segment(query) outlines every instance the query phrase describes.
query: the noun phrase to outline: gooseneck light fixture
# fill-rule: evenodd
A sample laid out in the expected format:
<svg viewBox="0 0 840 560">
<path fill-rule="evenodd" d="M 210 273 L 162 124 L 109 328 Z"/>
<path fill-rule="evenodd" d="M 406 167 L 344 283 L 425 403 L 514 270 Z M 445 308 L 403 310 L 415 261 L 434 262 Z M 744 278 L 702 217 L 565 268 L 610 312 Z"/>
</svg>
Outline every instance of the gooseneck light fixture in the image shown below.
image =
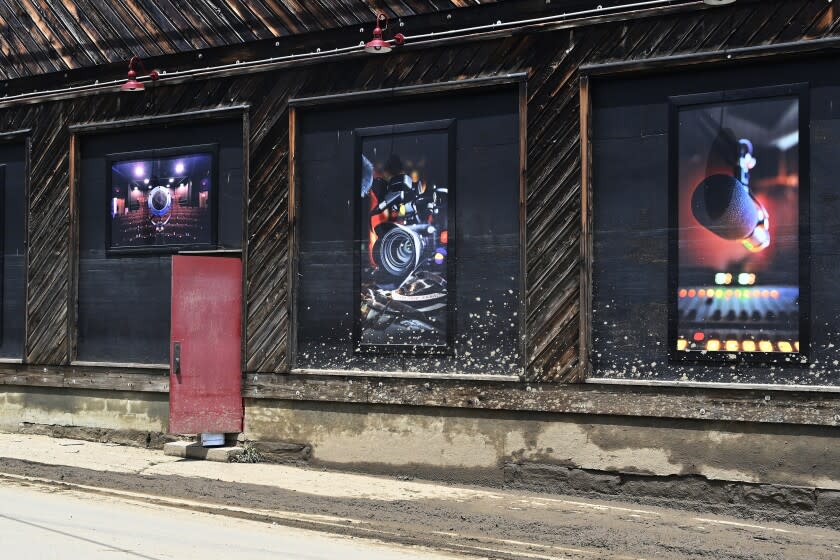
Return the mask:
<svg viewBox="0 0 840 560">
<path fill-rule="evenodd" d="M 144 84 L 137 79 L 137 73 L 134 66 L 139 66 L 145 74 L 147 74 L 151 81 L 156 81 L 160 75 L 158 70 L 147 71 L 145 66 L 140 58 L 134 55 L 129 61 L 128 66 L 127 81 L 120 86 L 120 91 L 126 92 L 143 91 L 145 88 Z"/>
<path fill-rule="evenodd" d="M 378 13 L 377 18 L 376 25 L 373 31 L 373 38 L 365 44 L 364 50 L 369 53 L 378 54 L 382 54 L 390 52 L 393 48 L 390 41 L 383 39 L 383 31 L 387 29 L 388 17 L 383 13 Z M 401 33 L 395 33 L 392 40 L 395 46 L 403 45 L 406 37 Z"/>
</svg>

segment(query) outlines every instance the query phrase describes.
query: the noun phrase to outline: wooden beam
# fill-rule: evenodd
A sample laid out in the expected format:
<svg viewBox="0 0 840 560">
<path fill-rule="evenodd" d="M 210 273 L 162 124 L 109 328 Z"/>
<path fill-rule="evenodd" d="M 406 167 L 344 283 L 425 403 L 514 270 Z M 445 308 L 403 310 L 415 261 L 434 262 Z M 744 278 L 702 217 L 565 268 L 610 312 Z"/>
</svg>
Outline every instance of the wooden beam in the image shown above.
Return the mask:
<svg viewBox="0 0 840 560">
<path fill-rule="evenodd" d="M 243 372 L 247 369 L 248 330 L 247 325 L 248 308 L 247 304 L 248 276 L 249 265 L 248 252 L 249 227 L 248 214 L 250 195 L 250 140 L 251 136 L 249 111 L 247 108 L 241 112 L 242 126 L 242 167 L 241 178 L 242 182 L 241 213 L 241 247 L 242 281 L 241 326 L 241 344 L 240 367 Z"/>
<path fill-rule="evenodd" d="M 835 54 L 840 47 L 840 37 L 830 36 L 811 39 L 798 39 L 790 42 L 725 49 L 711 50 L 612 62 L 594 62 L 581 65 L 580 72 L 590 76 L 604 76 L 609 77 L 632 74 L 637 75 L 665 70 L 673 71 L 695 66 L 728 65 L 737 65 L 742 66 L 747 62 L 782 59 L 811 54 L 829 56 Z"/>
<path fill-rule="evenodd" d="M 592 223 L 590 194 L 591 196 L 591 162 L 590 131 L 591 119 L 590 112 L 591 96 L 588 76 L 584 75 L 580 77 L 579 93 L 580 113 L 580 141 L 581 163 L 580 177 L 581 207 L 580 258 L 579 331 L 578 381 L 584 380 L 590 373 L 591 330 L 592 326 Z"/>
<path fill-rule="evenodd" d="M 298 237 L 297 216 L 298 202 L 297 143 L 299 135 L 298 109 L 290 103 L 288 113 L 289 122 L 288 193 L 288 216 L 287 229 L 288 233 L 287 250 L 287 290 L 286 307 L 288 331 L 286 337 L 286 365 L 289 369 L 294 367 L 297 347 L 297 303 Z"/>
<path fill-rule="evenodd" d="M 32 131 L 31 127 L 26 129 L 22 129 L 4 132 L 0 133 L 0 143 L 15 142 L 19 141 L 24 140 L 30 136 Z"/>
<path fill-rule="evenodd" d="M 169 377 L 167 370 L 133 370 L 125 368 L 84 368 L 69 366 L 43 367 L 10 364 L 0 364 L 0 386 L 23 386 L 107 390 L 169 393 Z"/>
<path fill-rule="evenodd" d="M 384 99 L 397 98 L 406 96 L 423 95 L 438 93 L 448 93 L 456 90 L 463 91 L 467 89 L 480 88 L 484 91 L 491 87 L 501 87 L 524 83 L 527 79 L 527 73 L 522 72 L 474 78 L 458 79 L 438 83 L 418 84 L 380 89 L 346 92 L 311 97 L 293 98 L 289 99 L 289 107 L 298 108 L 339 104 L 348 104 L 371 100 L 380 102 Z"/>
<path fill-rule="evenodd" d="M 80 148 L 78 134 L 71 131 L 69 146 L 69 220 L 68 251 L 67 255 L 69 275 L 66 294 L 67 304 L 66 329 L 67 329 L 65 362 L 69 364 L 75 359 L 76 355 L 78 331 L 77 326 L 78 299 L 79 257 L 79 183 L 80 161 Z"/>
<path fill-rule="evenodd" d="M 686 387 L 659 387 L 593 384 L 560 385 L 551 383 L 533 384 L 494 381 L 490 382 L 350 376 L 319 376 L 308 374 L 245 374 L 243 378 L 243 398 L 352 403 L 382 405 L 398 405 L 573 414 L 582 414 L 765 423 L 840 426 L 840 393 L 822 393 L 803 391 L 753 390 Z"/>
<path fill-rule="evenodd" d="M 250 108 L 249 104 L 234 105 L 162 115 L 143 116 L 121 119 L 76 123 L 67 127 L 74 134 L 83 134 L 100 133 L 119 130 L 135 129 L 139 127 L 146 127 L 210 121 L 217 119 L 228 119 L 243 118 L 243 114 L 247 115 Z"/>
<path fill-rule="evenodd" d="M 528 285 L 527 276 L 527 204 L 528 182 L 528 101 L 527 74 L 524 74 L 519 82 L 518 89 L 519 149 L 519 278 L 518 286 L 519 292 L 518 315 L 520 364 L 522 373 L 527 375 L 528 363 L 527 296 Z"/>
</svg>

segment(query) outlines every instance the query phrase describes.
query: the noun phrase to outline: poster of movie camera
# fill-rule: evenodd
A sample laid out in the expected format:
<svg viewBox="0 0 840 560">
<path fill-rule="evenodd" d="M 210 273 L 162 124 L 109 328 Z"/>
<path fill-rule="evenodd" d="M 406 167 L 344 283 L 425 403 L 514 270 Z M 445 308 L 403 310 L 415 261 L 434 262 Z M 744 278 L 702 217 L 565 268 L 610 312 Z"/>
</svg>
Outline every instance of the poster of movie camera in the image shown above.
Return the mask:
<svg viewBox="0 0 840 560">
<path fill-rule="evenodd" d="M 363 137 L 361 142 L 360 267 L 360 303 L 357 329 L 358 345 L 367 346 L 446 347 L 449 336 L 449 261 L 452 257 L 448 218 L 450 196 L 453 186 L 449 184 L 449 137 L 446 131 L 436 130 Z"/>
<path fill-rule="evenodd" d="M 214 158 L 213 153 L 191 153 L 162 157 L 144 157 L 111 162 L 110 235 L 110 248 L 118 250 L 169 248 L 212 244 L 213 238 L 211 198 Z"/>
<path fill-rule="evenodd" d="M 683 352 L 774 353 L 796 353 L 800 351 L 799 220 L 800 213 L 799 130 L 799 102 L 797 97 L 771 97 L 765 98 L 683 107 L 678 111 L 678 223 L 677 350 Z"/>
</svg>

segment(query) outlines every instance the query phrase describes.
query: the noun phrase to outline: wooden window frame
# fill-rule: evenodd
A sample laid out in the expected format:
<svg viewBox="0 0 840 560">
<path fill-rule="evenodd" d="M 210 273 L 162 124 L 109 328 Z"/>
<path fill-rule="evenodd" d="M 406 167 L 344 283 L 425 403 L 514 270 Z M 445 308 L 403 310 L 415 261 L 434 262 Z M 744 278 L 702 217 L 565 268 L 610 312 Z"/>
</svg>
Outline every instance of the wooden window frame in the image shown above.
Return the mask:
<svg viewBox="0 0 840 560">
<path fill-rule="evenodd" d="M 70 187 L 69 196 L 70 204 L 69 263 L 70 278 L 67 291 L 67 332 L 66 361 L 70 366 L 112 369 L 132 369 L 138 371 L 154 370 L 158 374 L 168 374 L 170 364 L 160 364 L 76 361 L 78 331 L 79 226 L 79 192 L 81 152 L 80 147 L 81 138 L 85 136 L 117 131 L 167 125 L 201 124 L 221 120 L 241 120 L 242 130 L 242 249 L 233 253 L 241 254 L 243 270 L 243 294 L 247 287 L 247 221 L 249 190 L 249 116 L 250 104 L 239 105 L 171 114 L 74 124 L 67 127 L 70 133 Z M 244 372 L 245 366 L 246 330 L 246 299 L 243 295 L 242 306 L 241 367 Z M 209 253 L 218 253 L 223 251 L 213 250 Z M 200 253 L 193 250 L 185 253 Z"/>
<path fill-rule="evenodd" d="M 840 394 L 840 386 L 828 385 L 814 385 L 708 382 L 618 379 L 593 377 L 591 357 L 592 347 L 592 275 L 593 241 L 592 204 L 592 153 L 591 142 L 592 120 L 592 78 L 618 78 L 630 75 L 637 76 L 668 71 L 678 72 L 694 68 L 704 69 L 725 67 L 752 62 L 763 62 L 811 55 L 816 56 L 827 55 L 819 49 L 837 45 L 834 39 L 830 41 L 820 40 L 695 53 L 683 55 L 672 55 L 639 60 L 583 65 L 579 69 L 581 177 L 581 229 L 580 244 L 581 266 L 580 276 L 579 353 L 578 377 L 584 383 L 595 385 L 668 388 L 683 388 L 764 392 L 769 401 L 771 393 L 786 397 L 793 392 L 806 394 L 811 393 Z M 828 425 L 840 425 L 840 406 L 829 419 Z"/>
<path fill-rule="evenodd" d="M 28 292 L 29 282 L 29 220 L 30 212 L 29 201 L 30 197 L 32 134 L 32 128 L 27 128 L 0 133 L 0 144 L 24 143 L 24 198 L 25 202 L 24 231 L 24 292 L 25 296 L 24 309 L 24 341 L 21 358 L 0 358 L 0 364 L 23 364 L 27 363 L 29 335 L 29 321 L 28 308 L 29 296 Z"/>
<path fill-rule="evenodd" d="M 289 229 L 288 252 L 289 263 L 287 280 L 289 296 L 287 300 L 288 328 L 286 358 L 291 373 L 307 375 L 336 375 L 365 377 L 449 379 L 500 382 L 520 381 L 527 367 L 526 304 L 526 224 L 527 102 L 527 73 L 517 73 L 491 77 L 469 79 L 377 90 L 371 90 L 302 98 L 289 99 L 289 176 L 288 225 Z M 413 97 L 426 94 L 462 92 L 466 90 L 486 91 L 505 87 L 517 87 L 519 120 L 519 220 L 520 254 L 519 273 L 520 306 L 518 310 L 520 341 L 519 346 L 522 376 L 487 374 L 450 374 L 442 373 L 384 372 L 341 370 L 302 369 L 292 368 L 297 346 L 297 277 L 299 254 L 297 210 L 299 205 L 300 178 L 296 170 L 301 110 L 305 108 L 347 105 L 357 102 Z"/>
</svg>

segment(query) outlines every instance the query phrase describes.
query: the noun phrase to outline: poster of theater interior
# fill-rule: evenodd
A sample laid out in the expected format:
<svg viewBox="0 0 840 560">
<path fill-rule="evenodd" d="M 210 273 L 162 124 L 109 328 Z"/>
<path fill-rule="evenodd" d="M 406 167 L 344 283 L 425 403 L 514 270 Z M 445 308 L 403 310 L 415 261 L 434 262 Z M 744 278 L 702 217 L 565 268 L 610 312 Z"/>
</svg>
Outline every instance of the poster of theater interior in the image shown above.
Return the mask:
<svg viewBox="0 0 840 560">
<path fill-rule="evenodd" d="M 445 129 L 381 135 L 361 136 L 361 198 L 359 224 L 360 249 L 359 254 L 358 284 L 361 297 L 355 331 L 358 350 L 387 346 L 415 349 L 445 349 L 449 343 L 452 242 L 449 237 L 450 214 L 449 134 Z"/>
<path fill-rule="evenodd" d="M 798 353 L 800 349 L 800 242 L 799 97 L 770 97 L 678 108 L 678 244 L 676 349 L 679 355 L 712 355 L 754 353 Z"/>
<path fill-rule="evenodd" d="M 214 155 L 209 152 L 161 156 L 137 154 L 129 159 L 110 160 L 111 185 L 110 214 L 110 251 L 158 250 L 170 252 L 179 248 L 211 245 L 213 241 L 212 199 Z"/>
</svg>

